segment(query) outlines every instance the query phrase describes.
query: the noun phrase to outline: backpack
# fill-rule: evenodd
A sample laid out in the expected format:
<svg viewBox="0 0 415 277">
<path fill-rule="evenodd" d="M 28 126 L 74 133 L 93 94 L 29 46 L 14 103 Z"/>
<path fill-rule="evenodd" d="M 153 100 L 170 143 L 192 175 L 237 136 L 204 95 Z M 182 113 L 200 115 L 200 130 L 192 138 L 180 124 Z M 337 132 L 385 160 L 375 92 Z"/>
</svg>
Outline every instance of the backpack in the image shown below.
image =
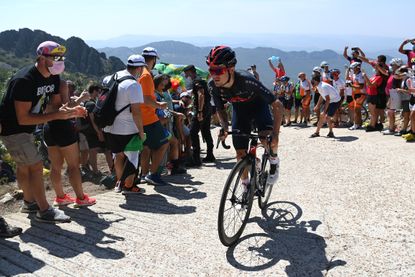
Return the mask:
<svg viewBox="0 0 415 277">
<path fill-rule="evenodd" d="M 108 84 L 107 87 L 98 98 L 96 105 L 93 111 L 94 115 L 94 122 L 99 128 L 103 128 L 107 126 L 111 126 L 116 118 L 120 113 L 130 106 L 130 104 L 127 105 L 118 111 L 117 112 L 115 108 L 115 104 L 117 97 L 118 89 L 118 85 L 122 82 L 126 80 L 137 80 L 133 76 L 129 75 L 118 79 L 116 74 L 114 74 Z"/>
</svg>

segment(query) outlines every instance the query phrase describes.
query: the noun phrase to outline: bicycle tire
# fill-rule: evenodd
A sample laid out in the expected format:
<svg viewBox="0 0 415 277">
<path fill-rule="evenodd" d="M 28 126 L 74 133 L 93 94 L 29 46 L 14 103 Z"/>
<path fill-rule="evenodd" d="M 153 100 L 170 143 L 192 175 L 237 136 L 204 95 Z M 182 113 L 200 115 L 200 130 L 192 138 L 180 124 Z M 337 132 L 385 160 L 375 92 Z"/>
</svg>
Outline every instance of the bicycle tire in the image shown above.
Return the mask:
<svg viewBox="0 0 415 277">
<path fill-rule="evenodd" d="M 258 205 L 261 210 L 265 209 L 267 205 L 272 191 L 273 185 L 274 184 L 268 185 L 266 183 L 269 172 L 269 168 L 268 170 L 267 167 L 269 163 L 268 157 L 264 156 L 262 158 L 262 163 L 261 168 L 262 170 L 258 178 L 258 180 L 264 188 L 264 191 L 259 191 L 258 196 Z"/>
<path fill-rule="evenodd" d="M 252 207 L 255 190 L 255 182 L 256 176 L 255 169 L 249 159 L 245 158 L 237 162 L 231 171 L 228 177 L 224 187 L 220 203 L 218 215 L 218 230 L 219 238 L 222 244 L 226 246 L 231 246 L 235 244 L 241 236 L 246 225 L 247 224 Z M 231 207 L 236 207 L 235 203 L 232 203 L 235 199 L 235 193 L 237 193 L 237 187 L 241 188 L 240 179 L 241 174 L 247 167 L 249 168 L 250 180 L 251 180 L 246 197 L 246 207 L 242 208 L 241 204 L 241 210 L 245 209 L 245 216 L 239 217 L 239 212 L 233 214 L 237 217 L 242 220 L 240 227 L 236 229 L 234 224 L 233 234 L 227 234 L 227 228 L 225 228 L 225 222 L 224 222 L 226 217 L 225 213 L 230 209 L 224 210 L 227 202 L 231 203 Z M 228 199 L 228 194 L 230 191 L 232 195 L 230 199 Z M 233 221 L 235 222 L 236 218 Z"/>
<path fill-rule="evenodd" d="M 369 114 L 367 109 L 364 105 L 361 110 L 362 120 L 362 122 L 366 122 L 369 118 Z"/>
</svg>

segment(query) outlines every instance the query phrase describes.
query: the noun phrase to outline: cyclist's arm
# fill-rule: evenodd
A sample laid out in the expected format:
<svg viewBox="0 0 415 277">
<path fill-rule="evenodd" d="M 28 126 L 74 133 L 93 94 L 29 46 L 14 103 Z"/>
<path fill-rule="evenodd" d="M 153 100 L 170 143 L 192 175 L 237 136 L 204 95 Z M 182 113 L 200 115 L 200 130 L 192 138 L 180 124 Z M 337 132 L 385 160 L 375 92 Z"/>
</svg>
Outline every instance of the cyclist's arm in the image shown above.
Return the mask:
<svg viewBox="0 0 415 277">
<path fill-rule="evenodd" d="M 217 110 L 220 123 L 222 127 L 225 131 L 228 131 L 229 126 L 227 113 L 226 110 L 227 109 L 219 109 Z"/>
</svg>

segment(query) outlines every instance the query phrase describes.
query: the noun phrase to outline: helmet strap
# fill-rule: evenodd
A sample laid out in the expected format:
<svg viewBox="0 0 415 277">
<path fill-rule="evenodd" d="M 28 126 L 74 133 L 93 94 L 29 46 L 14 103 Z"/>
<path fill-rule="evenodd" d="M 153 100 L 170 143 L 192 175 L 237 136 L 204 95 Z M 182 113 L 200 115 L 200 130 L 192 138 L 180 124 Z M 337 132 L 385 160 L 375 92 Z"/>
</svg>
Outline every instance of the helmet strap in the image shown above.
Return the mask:
<svg viewBox="0 0 415 277">
<path fill-rule="evenodd" d="M 231 80 L 231 73 L 229 69 L 227 69 L 228 75 L 228 79 L 226 83 L 224 83 L 224 85 L 222 86 L 224 86 L 230 82 Z"/>
</svg>

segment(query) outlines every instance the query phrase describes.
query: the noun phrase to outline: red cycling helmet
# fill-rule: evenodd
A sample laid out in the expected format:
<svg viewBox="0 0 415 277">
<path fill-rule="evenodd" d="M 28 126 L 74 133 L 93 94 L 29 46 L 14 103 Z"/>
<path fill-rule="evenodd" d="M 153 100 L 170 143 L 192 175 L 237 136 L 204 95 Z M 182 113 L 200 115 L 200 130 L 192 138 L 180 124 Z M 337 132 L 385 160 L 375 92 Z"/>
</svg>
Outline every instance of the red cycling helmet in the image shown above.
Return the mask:
<svg viewBox="0 0 415 277">
<path fill-rule="evenodd" d="M 221 45 L 223 46 L 216 46 L 210 50 L 209 54 L 207 57 L 206 62 L 208 66 L 215 65 L 223 65 L 227 67 L 229 67 L 234 66 L 237 62 L 235 53 L 230 47 Z"/>
</svg>

